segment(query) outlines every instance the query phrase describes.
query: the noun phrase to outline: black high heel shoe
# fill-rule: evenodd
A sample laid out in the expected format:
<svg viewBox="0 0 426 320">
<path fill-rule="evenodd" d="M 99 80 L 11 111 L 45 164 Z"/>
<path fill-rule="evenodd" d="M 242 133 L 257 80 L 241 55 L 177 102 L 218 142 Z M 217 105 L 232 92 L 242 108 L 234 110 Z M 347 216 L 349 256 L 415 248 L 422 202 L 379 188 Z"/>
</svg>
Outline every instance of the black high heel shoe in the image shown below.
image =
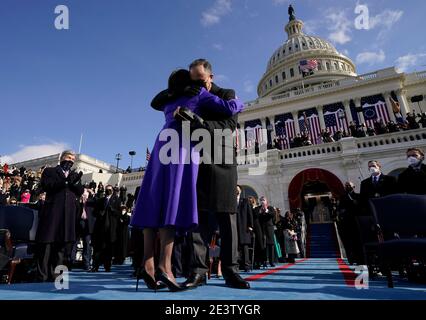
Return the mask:
<svg viewBox="0 0 426 320">
<path fill-rule="evenodd" d="M 139 282 L 140 278 L 142 278 L 149 289 L 157 291 L 157 290 L 162 289 L 166 287 L 166 285 L 162 284 L 157 284 L 157 281 L 150 276 L 146 271 L 144 268 L 143 270 L 137 273 L 137 278 L 136 291 L 138 291 Z"/>
<path fill-rule="evenodd" d="M 172 292 L 182 291 L 186 289 L 186 288 L 180 285 L 173 282 L 166 273 L 160 270 L 157 270 L 156 273 L 156 279 L 163 284 L 168 287 L 168 289 Z"/>
</svg>

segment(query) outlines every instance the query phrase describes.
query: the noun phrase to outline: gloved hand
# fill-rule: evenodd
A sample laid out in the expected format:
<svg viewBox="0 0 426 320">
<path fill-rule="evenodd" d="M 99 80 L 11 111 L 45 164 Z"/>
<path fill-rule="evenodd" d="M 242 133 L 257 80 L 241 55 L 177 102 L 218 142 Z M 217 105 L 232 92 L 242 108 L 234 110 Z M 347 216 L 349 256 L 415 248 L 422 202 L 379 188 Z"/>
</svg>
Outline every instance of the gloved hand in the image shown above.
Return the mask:
<svg viewBox="0 0 426 320">
<path fill-rule="evenodd" d="M 175 119 L 182 121 L 189 121 L 191 126 L 191 128 L 199 128 L 204 127 L 204 120 L 199 116 L 187 108 L 185 107 L 179 107 L 175 110 L 174 115 Z"/>
<path fill-rule="evenodd" d="M 190 85 L 185 88 L 183 93 L 184 93 L 185 96 L 190 97 L 194 97 L 199 95 L 201 91 L 202 87 L 198 85 L 193 85 L 195 84 L 191 85 Z"/>
<path fill-rule="evenodd" d="M 83 174 L 83 172 L 81 171 L 78 173 L 74 172 L 68 176 L 68 180 L 70 184 L 75 184 L 79 182 Z"/>
</svg>

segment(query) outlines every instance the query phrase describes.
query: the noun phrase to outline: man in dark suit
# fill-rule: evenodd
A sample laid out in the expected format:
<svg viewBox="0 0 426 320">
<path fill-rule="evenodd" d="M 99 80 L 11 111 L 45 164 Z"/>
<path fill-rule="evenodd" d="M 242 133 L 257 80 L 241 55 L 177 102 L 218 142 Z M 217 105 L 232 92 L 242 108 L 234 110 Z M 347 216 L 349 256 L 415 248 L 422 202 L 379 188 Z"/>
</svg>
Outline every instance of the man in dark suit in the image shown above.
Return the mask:
<svg viewBox="0 0 426 320">
<path fill-rule="evenodd" d="M 205 283 L 208 269 L 208 244 L 211 238 L 208 223 L 209 212 L 215 213 L 221 236 L 221 249 L 220 256 L 222 267 L 222 273 L 227 285 L 234 288 L 247 289 L 251 286 L 238 275 L 238 245 L 237 222 L 237 204 L 235 200 L 235 193 L 237 182 L 237 173 L 236 152 L 235 148 L 224 143 L 221 148 L 223 156 L 232 152 L 232 163 L 225 162 L 223 157 L 221 162 L 214 162 L 215 156 L 220 151 L 213 147 L 210 156 L 212 160 L 211 163 L 201 163 L 199 167 L 197 186 L 197 196 L 199 216 L 199 229 L 189 235 L 189 248 L 191 252 L 190 275 L 184 285 L 188 288 L 194 288 Z M 199 59 L 192 62 L 189 68 L 192 81 L 202 81 L 207 90 L 222 99 L 227 100 L 236 98 L 234 90 L 220 88 L 213 83 L 213 76 L 211 64 L 206 59 Z M 204 120 L 203 128 L 207 129 L 212 137 L 211 141 L 214 141 L 215 129 L 224 130 L 225 140 L 232 137 L 232 133 L 237 129 L 237 115 L 230 117 L 212 113 L 200 115 Z M 159 111 L 171 98 L 166 90 L 156 95 L 150 106 Z M 187 91 L 188 95 L 194 96 L 199 93 L 200 87 L 194 86 Z"/>
<path fill-rule="evenodd" d="M 266 250 L 265 250 L 263 255 L 264 267 L 266 267 L 266 259 L 268 258 L 271 267 L 275 267 L 274 260 L 275 262 L 275 258 L 274 251 L 275 253 L 274 244 L 275 244 L 274 239 L 274 224 L 275 212 L 275 208 L 269 205 L 266 197 L 264 196 L 259 198 L 260 204 L 258 208 L 259 220 L 262 228 L 262 232 L 264 236 L 264 241 Z"/>
<path fill-rule="evenodd" d="M 77 230 L 77 240 L 74 244 L 72 251 L 72 258 L 75 264 L 76 261 L 77 245 L 80 238 L 83 240 L 83 250 L 82 257 L 85 270 L 90 270 L 91 262 L 92 251 L 91 246 L 91 236 L 94 230 L 95 218 L 93 212 L 96 204 L 96 200 L 94 197 L 94 191 L 91 189 L 85 188 L 84 192 L 81 198 L 79 211 Z"/>
<path fill-rule="evenodd" d="M 251 266 L 249 254 L 249 247 L 252 243 L 253 221 L 252 207 L 246 198 L 241 197 L 241 193 L 242 191 L 241 186 L 237 185 L 237 194 L 238 212 L 237 218 L 238 240 L 239 245 L 241 252 L 240 270 L 249 271 Z"/>
<path fill-rule="evenodd" d="M 368 162 L 368 166 L 371 177 L 364 180 L 361 183 L 360 195 L 363 207 L 368 213 L 369 207 L 368 203 L 369 199 L 374 198 L 386 196 L 397 192 L 397 185 L 396 180 L 394 177 L 382 174 L 381 169 L 381 164 L 377 161 L 373 160 Z"/>
<path fill-rule="evenodd" d="M 356 263 L 360 263 L 362 259 L 361 253 L 361 242 L 359 233 L 360 231 L 357 224 L 356 217 L 360 215 L 359 200 L 360 202 L 360 195 L 355 192 L 355 186 L 352 181 L 345 182 L 345 194 L 340 198 L 338 206 L 338 212 L 339 212 L 337 225 L 344 245 L 348 260 L 350 264 Z"/>
<path fill-rule="evenodd" d="M 425 155 L 422 149 L 416 148 L 409 148 L 406 154 L 409 167 L 401 173 L 398 177 L 398 192 L 403 193 L 422 195 L 426 195 L 426 166 L 423 162 L 425 158 Z"/>
<path fill-rule="evenodd" d="M 96 220 L 94 227 L 93 240 L 93 246 L 94 250 L 93 257 L 93 263 L 92 272 L 97 272 L 101 264 L 103 264 L 106 272 L 110 272 L 112 262 L 113 246 L 117 239 L 117 230 L 118 220 L 121 213 L 121 201 L 118 195 L 113 192 L 113 188 L 111 185 L 107 185 L 105 189 L 105 196 L 99 199 L 97 202 L 94 213 Z"/>
<path fill-rule="evenodd" d="M 60 159 L 60 164 L 53 168 L 47 168 L 43 171 L 40 182 L 42 188 L 46 193 L 46 200 L 39 215 L 39 223 L 37 231 L 36 240 L 38 244 L 37 265 L 38 281 L 53 281 L 55 277 L 54 272 L 56 266 L 64 264 L 66 247 L 70 246 L 76 239 L 76 219 L 79 208 L 79 198 L 83 194 L 84 188 L 81 183 L 82 172 L 78 173 L 71 169 L 75 161 L 75 153 L 69 150 L 62 153 Z"/>
</svg>

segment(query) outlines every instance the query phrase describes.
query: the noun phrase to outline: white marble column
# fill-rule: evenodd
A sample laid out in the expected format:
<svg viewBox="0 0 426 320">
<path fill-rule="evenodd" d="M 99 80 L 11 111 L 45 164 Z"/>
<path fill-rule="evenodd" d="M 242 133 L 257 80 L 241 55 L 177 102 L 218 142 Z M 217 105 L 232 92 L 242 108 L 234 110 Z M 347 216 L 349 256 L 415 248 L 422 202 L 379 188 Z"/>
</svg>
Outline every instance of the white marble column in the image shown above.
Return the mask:
<svg viewBox="0 0 426 320">
<path fill-rule="evenodd" d="M 273 138 L 275 138 L 277 134 L 276 133 L 275 118 L 275 116 L 271 116 L 273 117 L 269 117 L 269 120 L 272 127 Z"/>
<path fill-rule="evenodd" d="M 385 97 L 385 102 L 387 106 L 388 113 L 391 121 L 396 122 L 396 118 L 394 113 L 391 101 L 391 93 L 389 92 L 385 92 L 384 94 L 383 92 L 384 99 Z"/>
<path fill-rule="evenodd" d="M 326 128 L 325 120 L 324 119 L 323 106 L 317 106 L 316 108 L 318 113 L 319 119 L 321 130 Z"/>
<path fill-rule="evenodd" d="M 357 114 L 360 124 L 365 124 L 365 121 L 363 111 L 359 112 L 357 112 Z M 361 100 L 360 98 L 356 98 L 354 99 L 355 105 L 356 108 L 360 108 L 362 107 L 361 104 Z"/>
<path fill-rule="evenodd" d="M 350 102 L 349 100 L 345 100 L 344 102 L 343 100 L 343 105 L 345 110 L 346 118 L 348 122 L 349 125 L 352 121 L 353 123 L 353 119 L 350 107 Z"/>
<path fill-rule="evenodd" d="M 401 109 L 401 113 L 405 120 L 405 118 L 407 113 L 411 112 L 409 104 L 406 97 L 406 91 L 401 89 L 396 91 L 396 95 Z"/>
<path fill-rule="evenodd" d="M 245 130 L 245 124 L 244 122 L 240 122 L 239 125 L 240 125 L 240 129 L 238 130 L 239 138 L 240 149 L 245 149 L 246 147 Z"/>
<path fill-rule="evenodd" d="M 261 118 L 262 134 L 263 143 L 267 144 L 268 140 L 267 130 L 266 119 L 267 118 Z"/>
<path fill-rule="evenodd" d="M 300 134 L 300 126 L 298 118 L 298 111 L 294 111 L 292 112 L 295 128 L 296 134 Z"/>
</svg>

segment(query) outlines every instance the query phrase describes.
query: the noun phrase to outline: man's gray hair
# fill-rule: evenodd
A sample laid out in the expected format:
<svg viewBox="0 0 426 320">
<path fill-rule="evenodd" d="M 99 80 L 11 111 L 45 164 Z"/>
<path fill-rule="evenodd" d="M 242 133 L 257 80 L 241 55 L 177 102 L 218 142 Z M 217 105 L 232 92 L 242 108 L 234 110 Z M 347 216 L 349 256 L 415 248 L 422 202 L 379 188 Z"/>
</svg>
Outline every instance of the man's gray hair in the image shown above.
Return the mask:
<svg viewBox="0 0 426 320">
<path fill-rule="evenodd" d="M 62 152 L 60 157 L 60 161 L 61 160 L 65 157 L 69 155 L 74 156 L 75 158 L 76 154 L 73 150 L 66 150 Z"/>
</svg>

